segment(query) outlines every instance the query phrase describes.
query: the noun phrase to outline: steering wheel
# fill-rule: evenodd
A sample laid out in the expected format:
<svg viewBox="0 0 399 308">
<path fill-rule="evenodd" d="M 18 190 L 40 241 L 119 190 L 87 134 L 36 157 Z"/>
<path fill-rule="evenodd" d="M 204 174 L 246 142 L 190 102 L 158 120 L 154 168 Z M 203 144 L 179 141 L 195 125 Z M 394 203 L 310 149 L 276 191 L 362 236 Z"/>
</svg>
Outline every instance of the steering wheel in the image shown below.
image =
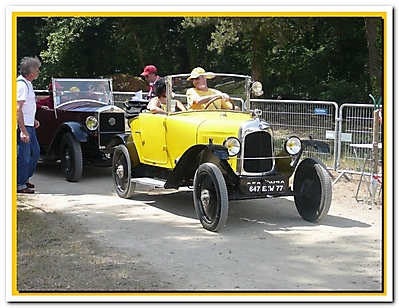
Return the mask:
<svg viewBox="0 0 399 308">
<path fill-rule="evenodd" d="M 204 108 L 206 111 L 209 107 L 215 100 L 220 99 L 222 98 L 217 97 L 213 97 L 215 98 L 210 99 L 208 103 L 207 103 Z M 228 101 L 232 104 L 232 106 L 233 108 L 229 110 L 235 110 L 235 105 L 232 99 L 230 97 Z"/>
</svg>

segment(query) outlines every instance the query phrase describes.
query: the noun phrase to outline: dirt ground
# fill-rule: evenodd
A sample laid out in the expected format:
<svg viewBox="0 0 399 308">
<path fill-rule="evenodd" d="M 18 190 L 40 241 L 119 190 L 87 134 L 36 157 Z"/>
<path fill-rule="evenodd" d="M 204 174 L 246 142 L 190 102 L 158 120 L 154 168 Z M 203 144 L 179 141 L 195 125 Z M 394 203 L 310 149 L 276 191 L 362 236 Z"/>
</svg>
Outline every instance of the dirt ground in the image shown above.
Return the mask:
<svg viewBox="0 0 399 308">
<path fill-rule="evenodd" d="M 80 182 L 71 184 L 64 180 L 56 163 L 53 167 L 40 164 L 32 180 L 36 185 L 36 193 L 32 195 L 17 195 L 17 295 L 30 295 L 34 292 L 47 296 L 55 292 L 57 296 L 70 295 L 108 295 L 129 295 L 130 300 L 147 301 L 143 295 L 158 295 L 154 300 L 162 300 L 159 293 L 170 295 L 178 294 L 201 296 L 210 292 L 226 292 L 230 295 L 240 292 L 262 292 L 256 295 L 268 295 L 280 292 L 330 292 L 369 292 L 379 294 L 383 288 L 382 244 L 383 208 L 381 195 L 377 189 L 377 204 L 370 205 L 366 185 L 362 185 L 358 195 L 365 201 L 357 201 L 355 197 L 358 181 L 358 176 L 342 177 L 333 187 L 333 201 L 328 216 L 316 225 L 302 220 L 296 211 L 292 198 L 276 198 L 264 200 L 231 202 L 226 226 L 217 233 L 204 230 L 196 217 L 190 191 L 168 191 L 158 188 L 139 187 L 134 196 L 129 200 L 119 198 L 114 191 L 109 169 L 87 167 Z"/>
</svg>

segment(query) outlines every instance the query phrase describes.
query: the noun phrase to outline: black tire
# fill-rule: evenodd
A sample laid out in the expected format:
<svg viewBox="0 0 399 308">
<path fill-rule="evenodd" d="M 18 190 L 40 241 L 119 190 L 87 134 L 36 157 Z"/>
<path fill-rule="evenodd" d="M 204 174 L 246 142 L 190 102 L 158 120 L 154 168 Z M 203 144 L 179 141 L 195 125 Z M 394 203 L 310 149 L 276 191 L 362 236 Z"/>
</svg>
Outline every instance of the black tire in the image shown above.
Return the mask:
<svg viewBox="0 0 399 308">
<path fill-rule="evenodd" d="M 228 194 L 226 184 L 223 176 L 220 170 L 212 163 L 203 163 L 197 170 L 194 177 L 194 182 L 193 197 L 195 209 L 198 217 L 203 227 L 207 230 L 216 232 L 217 231 L 226 224 L 228 213 Z"/>
<path fill-rule="evenodd" d="M 64 175 L 67 181 L 71 182 L 75 182 L 79 181 L 82 175 L 83 167 L 83 160 L 82 151 L 80 143 L 74 137 L 71 133 L 67 133 L 63 135 L 61 142 L 60 149 L 61 167 Z"/>
<path fill-rule="evenodd" d="M 124 198 L 131 198 L 134 192 L 135 188 L 135 183 L 132 182 L 132 167 L 129 153 L 127 147 L 122 144 L 116 147 L 114 151 L 112 165 L 112 175 L 115 189 L 119 197 Z"/>
<path fill-rule="evenodd" d="M 299 165 L 295 173 L 294 179 L 295 203 L 298 212 L 303 219 L 310 222 L 316 222 L 326 216 L 330 208 L 332 200 L 332 184 L 331 179 L 326 169 L 316 161 L 312 159 L 304 159 Z"/>
</svg>

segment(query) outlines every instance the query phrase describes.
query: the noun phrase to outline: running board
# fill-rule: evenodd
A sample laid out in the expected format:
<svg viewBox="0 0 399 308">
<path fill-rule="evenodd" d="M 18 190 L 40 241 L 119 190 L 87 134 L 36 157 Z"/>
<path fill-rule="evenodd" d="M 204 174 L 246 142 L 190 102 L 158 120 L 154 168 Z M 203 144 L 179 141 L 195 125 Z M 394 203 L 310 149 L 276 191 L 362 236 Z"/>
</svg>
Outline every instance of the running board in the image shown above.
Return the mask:
<svg viewBox="0 0 399 308">
<path fill-rule="evenodd" d="M 166 181 L 154 179 L 152 178 L 134 178 L 133 177 L 132 182 L 144 185 L 153 186 L 157 187 L 158 188 L 164 188 Z"/>
</svg>

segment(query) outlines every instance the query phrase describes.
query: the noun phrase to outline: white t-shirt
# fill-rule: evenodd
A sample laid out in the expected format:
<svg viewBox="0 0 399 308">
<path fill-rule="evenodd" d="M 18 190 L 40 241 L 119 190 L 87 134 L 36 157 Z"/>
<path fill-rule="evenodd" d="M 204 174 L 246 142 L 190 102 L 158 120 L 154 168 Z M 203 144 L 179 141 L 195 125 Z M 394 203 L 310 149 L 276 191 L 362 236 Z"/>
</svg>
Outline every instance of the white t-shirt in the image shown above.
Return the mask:
<svg viewBox="0 0 399 308">
<path fill-rule="evenodd" d="M 21 75 L 17 79 L 17 101 L 25 101 L 22 107 L 22 111 L 24 119 L 25 126 L 34 126 L 35 115 L 36 111 L 36 101 L 35 94 L 33 88 L 32 83 L 26 79 Z"/>
</svg>

